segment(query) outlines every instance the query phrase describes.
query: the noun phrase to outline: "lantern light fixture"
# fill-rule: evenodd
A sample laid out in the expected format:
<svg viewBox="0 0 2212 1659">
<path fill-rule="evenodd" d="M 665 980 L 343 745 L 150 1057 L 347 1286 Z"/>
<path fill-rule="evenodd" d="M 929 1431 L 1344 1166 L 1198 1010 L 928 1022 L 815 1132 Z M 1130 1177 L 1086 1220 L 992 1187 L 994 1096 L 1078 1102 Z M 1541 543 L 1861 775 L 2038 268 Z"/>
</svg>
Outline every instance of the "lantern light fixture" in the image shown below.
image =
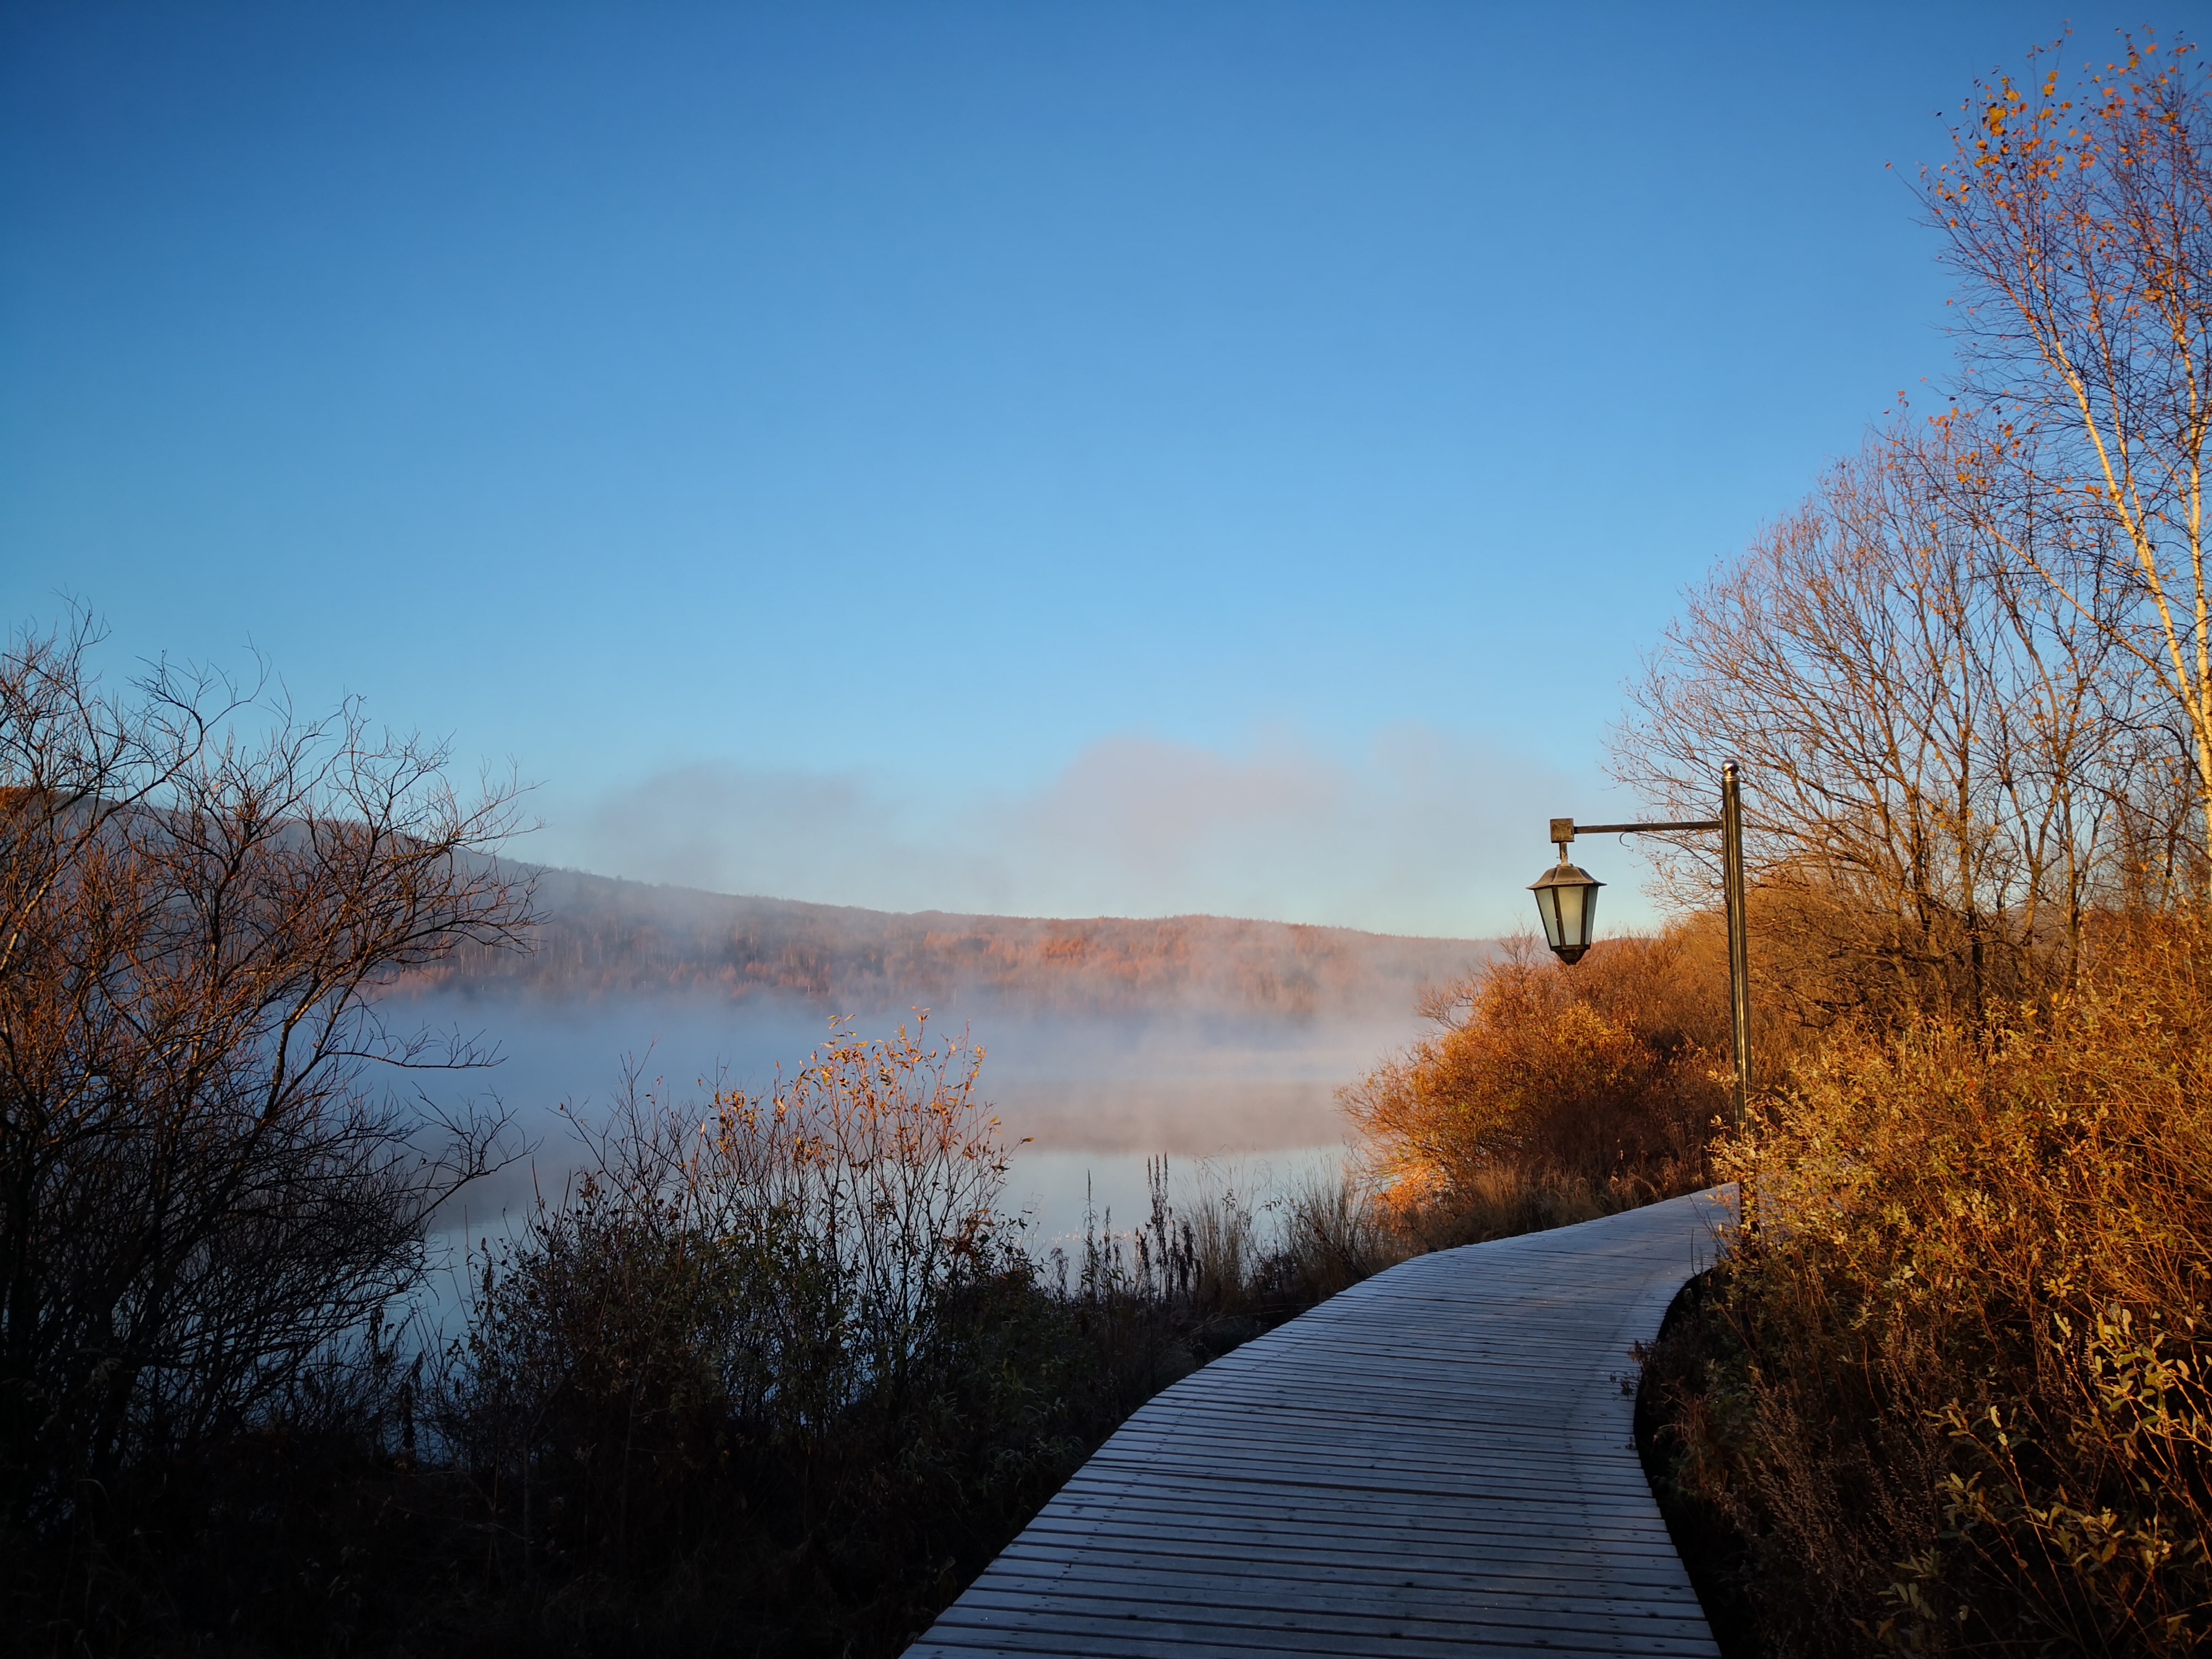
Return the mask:
<svg viewBox="0 0 2212 1659">
<path fill-rule="evenodd" d="M 1570 966 L 1579 961 L 1592 943 L 1597 890 L 1603 884 L 1567 860 L 1565 840 L 1559 842 L 1559 859 L 1556 866 L 1544 873 L 1529 889 L 1535 894 L 1548 947 Z"/>
<path fill-rule="evenodd" d="M 1592 945 L 1596 891 L 1602 884 L 1570 861 L 1567 847 L 1578 835 L 1721 831 L 1723 886 L 1729 950 L 1731 1023 L 1735 1066 L 1734 1120 L 1741 1127 L 1752 1085 L 1747 938 L 1746 927 L 1740 768 L 1732 759 L 1722 768 L 1722 817 L 1717 819 L 1578 826 L 1571 817 L 1551 819 L 1551 838 L 1559 849 L 1559 864 L 1532 884 L 1549 946 L 1566 965 L 1575 964 Z"/>
</svg>

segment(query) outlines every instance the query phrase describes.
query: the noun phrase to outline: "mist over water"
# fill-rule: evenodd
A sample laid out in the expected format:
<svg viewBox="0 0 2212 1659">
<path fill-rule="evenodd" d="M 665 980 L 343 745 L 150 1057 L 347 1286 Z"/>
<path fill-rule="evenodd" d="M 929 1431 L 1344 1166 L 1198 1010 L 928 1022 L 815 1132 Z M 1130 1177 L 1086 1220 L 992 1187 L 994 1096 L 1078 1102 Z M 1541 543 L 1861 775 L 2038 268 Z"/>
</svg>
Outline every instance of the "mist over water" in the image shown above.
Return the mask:
<svg viewBox="0 0 2212 1659">
<path fill-rule="evenodd" d="M 1027 1222 L 1030 1247 L 1039 1254 L 1081 1237 L 1087 1212 L 1125 1230 L 1147 1213 L 1146 1160 L 1164 1155 L 1178 1197 L 1211 1182 L 1256 1203 L 1336 1164 L 1346 1132 L 1334 1091 L 1418 1033 L 1415 1014 L 1297 1021 L 1251 1017 L 1062 1014 L 986 1007 L 928 1022 L 932 1034 L 969 1036 L 985 1050 L 979 1089 L 999 1118 L 1012 1164 L 1001 1208 Z M 830 1031 L 815 1007 L 757 999 L 740 1002 L 685 994 L 556 1000 L 467 991 L 404 995 L 385 1005 L 393 1026 L 455 1031 L 499 1054 L 499 1064 L 477 1072 L 418 1073 L 396 1081 L 447 1106 L 495 1099 L 512 1116 L 510 1146 L 527 1153 L 459 1196 L 434 1222 L 434 1243 L 447 1255 L 502 1237 L 528 1212 L 537 1194 L 556 1199 L 589 1157 L 576 1128 L 600 1120 L 633 1064 L 641 1089 L 669 1100 L 704 1099 L 718 1086 L 758 1092 L 797 1070 Z M 888 1035 L 901 1017 L 880 1014 L 852 1025 L 863 1036 Z"/>
</svg>

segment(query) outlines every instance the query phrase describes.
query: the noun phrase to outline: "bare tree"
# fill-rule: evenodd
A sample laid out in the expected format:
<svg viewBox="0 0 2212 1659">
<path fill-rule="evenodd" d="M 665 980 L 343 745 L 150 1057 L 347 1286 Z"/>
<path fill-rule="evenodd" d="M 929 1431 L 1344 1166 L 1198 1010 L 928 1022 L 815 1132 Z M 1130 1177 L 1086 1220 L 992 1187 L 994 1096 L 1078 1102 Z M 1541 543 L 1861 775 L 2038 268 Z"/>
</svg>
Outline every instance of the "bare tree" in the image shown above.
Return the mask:
<svg viewBox="0 0 2212 1659">
<path fill-rule="evenodd" d="M 1631 694 L 1631 713 L 1614 738 L 1614 775 L 1678 817 L 1708 807 L 1723 761 L 1741 757 L 1755 780 L 1747 838 L 1768 975 L 1816 1023 L 1869 1005 L 1979 1006 L 1991 992 L 2014 993 L 2072 966 L 2087 907 L 2113 882 L 2126 827 L 2156 817 L 2162 804 L 2140 788 L 2136 761 L 2169 744 L 2139 717 L 2136 665 L 2116 644 L 2106 595 L 2016 578 L 2008 549 L 2027 548 L 2054 571 L 2094 568 L 2087 527 L 2012 474 L 1970 496 L 1974 438 L 1948 420 L 1917 434 L 1893 434 L 1835 466 L 1808 501 L 1696 591 Z M 1666 865 L 1680 897 L 1705 898 L 1712 875 L 1692 847 Z"/>
<path fill-rule="evenodd" d="M 312 721 L 279 707 L 264 736 L 242 729 L 264 712 L 222 678 L 157 666 L 120 696 L 101 694 L 86 658 L 97 634 L 82 614 L 64 629 L 16 634 L 0 657 L 0 1469 L 7 1512 L 32 1525 L 66 1511 L 77 1482 L 194 1445 L 243 1419 L 413 1279 L 429 1208 L 486 1166 L 496 1120 L 403 1102 L 376 1068 L 467 1065 L 483 1058 L 464 1045 L 388 1030 L 374 999 L 389 976 L 467 942 L 515 944 L 530 920 L 530 892 L 488 855 L 514 824 L 514 789 L 493 786 L 465 802 L 447 785 L 436 745 L 372 735 L 356 703 Z"/>
<path fill-rule="evenodd" d="M 2008 536 L 2003 514 L 1988 521 L 2013 558 L 2069 599 L 2118 594 L 2128 602 L 2084 611 L 2103 635 L 2143 667 L 2179 714 L 2204 837 L 2212 837 L 2212 571 L 2206 563 L 2204 470 L 2212 429 L 2212 164 L 2205 71 L 2186 48 L 2124 40 L 2124 58 L 2065 85 L 2055 64 L 2039 82 L 2022 86 L 2006 75 L 1977 88 L 1950 161 L 1924 177 L 1923 199 L 1966 289 L 1961 333 L 1973 396 L 2006 423 L 1996 459 L 2031 477 L 2042 496 L 2100 520 L 2112 532 L 2089 579 Z"/>
</svg>

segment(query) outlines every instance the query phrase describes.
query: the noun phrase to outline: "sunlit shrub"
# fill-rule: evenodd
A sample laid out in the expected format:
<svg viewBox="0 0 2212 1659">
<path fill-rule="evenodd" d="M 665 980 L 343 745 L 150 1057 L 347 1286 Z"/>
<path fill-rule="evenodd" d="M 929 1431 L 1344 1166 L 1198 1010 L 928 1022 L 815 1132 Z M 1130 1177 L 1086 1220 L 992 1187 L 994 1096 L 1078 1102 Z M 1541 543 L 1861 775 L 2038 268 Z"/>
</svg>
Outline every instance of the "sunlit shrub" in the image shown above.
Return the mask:
<svg viewBox="0 0 2212 1659">
<path fill-rule="evenodd" d="M 1366 1138 L 1375 1175 L 1394 1205 L 1443 1211 L 1571 1186 L 1610 1198 L 1613 1206 L 1701 1186 L 1708 1130 L 1727 1099 L 1717 1073 L 1727 1062 L 1724 957 L 1717 976 L 1705 931 L 1685 927 L 1657 938 L 1608 940 L 1569 969 L 1524 945 L 1429 1001 L 1425 1010 L 1441 1028 L 1340 1094 L 1351 1119 Z"/>
<path fill-rule="evenodd" d="M 2203 929 L 2180 922 L 2124 938 L 2108 928 L 2092 969 L 2046 1010 L 1993 1016 L 1979 1029 L 1929 1019 L 1884 1036 L 1843 1033 L 1774 1104 L 1764 1130 L 1724 1147 L 1720 1163 L 1753 1193 L 1759 1226 L 1721 1272 L 1700 1374 L 1676 1380 L 1672 1415 L 1683 1488 L 1734 1522 L 1749 1553 L 1748 1583 L 1768 1639 L 1778 1653 L 1856 1653 L 1879 1643 L 1916 1652 L 2183 1653 L 2212 1634 L 2212 1010 Z"/>
</svg>

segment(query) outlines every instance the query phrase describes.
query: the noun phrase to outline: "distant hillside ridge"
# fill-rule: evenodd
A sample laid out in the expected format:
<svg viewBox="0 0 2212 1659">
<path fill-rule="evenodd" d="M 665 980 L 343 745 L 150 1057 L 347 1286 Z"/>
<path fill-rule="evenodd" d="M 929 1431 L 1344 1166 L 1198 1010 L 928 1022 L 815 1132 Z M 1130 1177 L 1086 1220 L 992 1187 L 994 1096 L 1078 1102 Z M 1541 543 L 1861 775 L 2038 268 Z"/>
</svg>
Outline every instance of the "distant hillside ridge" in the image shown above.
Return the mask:
<svg viewBox="0 0 2212 1659">
<path fill-rule="evenodd" d="M 544 919 L 528 955 L 470 948 L 433 968 L 410 973 L 397 989 L 569 999 L 641 994 L 803 1002 L 836 1012 L 873 1014 L 918 1005 L 945 1012 L 983 1007 L 1042 1012 L 1130 1015 L 1180 1012 L 1301 1021 L 1406 1013 L 1423 988 L 1454 981 L 1495 954 L 1495 941 L 1381 935 L 1346 928 L 1193 915 L 1154 920 L 1033 918 L 890 912 L 665 887 L 563 870 L 538 872 L 538 907 Z"/>
</svg>

